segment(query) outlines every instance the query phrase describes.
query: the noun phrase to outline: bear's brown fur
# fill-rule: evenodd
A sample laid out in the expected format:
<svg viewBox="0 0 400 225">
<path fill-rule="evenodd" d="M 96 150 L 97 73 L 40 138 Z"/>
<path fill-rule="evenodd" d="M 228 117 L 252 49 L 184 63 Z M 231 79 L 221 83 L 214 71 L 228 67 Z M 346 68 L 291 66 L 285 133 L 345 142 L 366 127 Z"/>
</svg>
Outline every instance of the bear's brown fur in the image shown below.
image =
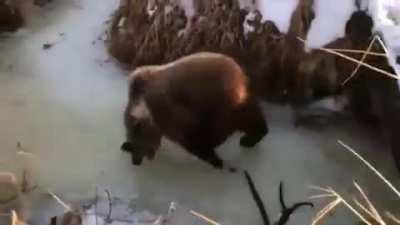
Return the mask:
<svg viewBox="0 0 400 225">
<path fill-rule="evenodd" d="M 236 131 L 241 131 L 245 133 L 239 142 L 242 146 L 251 147 L 258 143 L 268 132 L 268 127 L 258 103 L 249 89 L 248 79 L 239 65 L 230 57 L 218 53 L 201 52 L 184 57 L 165 65 L 140 67 L 131 74 L 131 80 L 129 98 L 129 102 L 125 111 L 125 123 L 127 134 L 127 141 L 123 144 L 122 149 L 131 152 L 134 165 L 140 164 L 144 156 L 152 159 L 160 143 L 161 136 L 165 136 L 183 146 L 187 151 L 217 168 L 222 168 L 223 162 L 214 151 L 216 147 L 224 142 L 226 138 Z"/>
</svg>

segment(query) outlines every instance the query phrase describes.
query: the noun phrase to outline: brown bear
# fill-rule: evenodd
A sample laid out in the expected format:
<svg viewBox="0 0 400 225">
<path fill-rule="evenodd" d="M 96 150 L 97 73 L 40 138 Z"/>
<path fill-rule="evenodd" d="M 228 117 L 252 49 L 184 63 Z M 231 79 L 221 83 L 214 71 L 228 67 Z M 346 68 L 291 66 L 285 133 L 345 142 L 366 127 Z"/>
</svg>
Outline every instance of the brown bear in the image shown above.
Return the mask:
<svg viewBox="0 0 400 225">
<path fill-rule="evenodd" d="M 240 140 L 240 145 L 244 147 L 254 147 L 268 132 L 268 126 L 256 99 L 249 87 L 249 81 L 240 66 L 231 58 L 225 55 L 207 52 L 200 52 L 179 59 L 164 65 L 142 66 L 133 71 L 130 77 L 129 101 L 125 110 L 124 116 L 127 140 L 120 148 L 131 153 L 133 165 L 140 165 L 145 155 L 149 160 L 153 159 L 161 141 L 161 137 L 164 136 L 184 147 L 187 151 L 217 168 L 222 169 L 224 163 L 215 152 L 215 148 L 221 144 L 236 131 L 241 131 L 245 133 Z"/>
</svg>

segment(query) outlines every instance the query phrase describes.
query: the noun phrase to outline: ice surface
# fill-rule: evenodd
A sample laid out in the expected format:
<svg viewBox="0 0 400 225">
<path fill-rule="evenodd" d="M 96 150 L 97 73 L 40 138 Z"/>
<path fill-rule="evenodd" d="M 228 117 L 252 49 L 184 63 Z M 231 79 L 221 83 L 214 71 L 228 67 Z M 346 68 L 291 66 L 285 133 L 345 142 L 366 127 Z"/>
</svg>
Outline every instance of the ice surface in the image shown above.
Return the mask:
<svg viewBox="0 0 400 225">
<path fill-rule="evenodd" d="M 50 189 L 70 203 L 93 199 L 96 186 L 110 189 L 114 196 L 133 200 L 137 210 L 148 209 L 156 214 L 163 213 L 172 200 L 204 214 L 226 225 L 263 224 L 242 175 L 217 171 L 186 154 L 174 144 L 166 141 L 156 160 L 137 168 L 131 165 L 130 157 L 118 149 L 124 138 L 122 122 L 122 111 L 127 99 L 127 85 L 126 72 L 109 59 L 102 42 L 98 40 L 106 26 L 105 22 L 120 2 L 116 0 L 101 1 L 95 0 L 76 1 L 58 0 L 47 6 L 42 15 L 34 21 L 24 30 L 9 38 L 2 38 L 0 42 L 0 169 L 21 173 L 16 146 L 19 141 L 25 150 L 38 156 L 38 181 L 42 187 Z M 392 158 L 382 139 L 351 121 L 336 122 L 322 131 L 293 127 L 290 109 L 286 107 L 263 105 L 270 125 L 270 133 L 256 148 L 249 150 L 238 148 L 238 135 L 234 135 L 228 142 L 219 148 L 219 152 L 232 164 L 249 170 L 266 204 L 271 217 L 275 218 L 279 211 L 278 198 L 278 184 L 282 179 L 286 185 L 286 198 L 288 202 L 304 200 L 310 193 L 308 185 L 328 185 L 346 193 L 354 192 L 351 181 L 356 178 L 369 192 L 378 205 L 391 210 L 396 204 L 396 197 L 361 164 L 337 144 L 337 139 L 341 139 L 357 149 L 390 178 L 399 184 Z M 277 0 L 272 2 L 267 11 L 274 17 L 285 16 L 280 28 L 287 26 L 289 11 L 294 8 L 294 1 L 289 1 L 287 6 Z M 32 209 L 35 218 L 52 215 L 56 209 L 49 199 L 38 196 L 34 200 L 43 202 Z M 312 215 L 310 209 L 304 209 L 294 215 L 292 224 L 308 224 Z M 354 218 L 341 211 L 331 217 L 335 224 L 350 224 Z M 61 41 L 48 50 L 42 50 L 43 43 Z M 334 1 L 330 6 L 347 6 L 346 2 Z M 335 21 L 345 21 L 334 14 Z M 340 34 L 343 24 L 333 34 Z M 44 208 L 52 209 L 43 213 Z M 317 34 L 316 25 L 313 32 Z M 329 23 L 332 28 L 337 26 Z"/>
</svg>

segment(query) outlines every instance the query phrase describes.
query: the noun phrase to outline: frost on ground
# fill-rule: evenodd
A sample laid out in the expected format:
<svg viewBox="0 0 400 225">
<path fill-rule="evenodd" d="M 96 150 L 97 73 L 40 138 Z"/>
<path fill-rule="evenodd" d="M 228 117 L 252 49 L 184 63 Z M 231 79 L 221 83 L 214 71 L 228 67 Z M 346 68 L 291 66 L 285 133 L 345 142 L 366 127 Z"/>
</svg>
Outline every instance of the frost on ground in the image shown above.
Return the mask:
<svg viewBox="0 0 400 225">
<path fill-rule="evenodd" d="M 251 197 L 246 182 L 241 174 L 222 173 L 189 156 L 174 144 L 166 141 L 155 162 L 145 162 L 143 167 L 133 167 L 129 157 L 120 151 L 119 147 L 124 138 L 122 123 L 122 111 L 127 99 L 127 82 L 122 69 L 109 58 L 101 39 L 105 28 L 104 22 L 108 20 L 120 1 L 115 0 L 105 1 L 99 4 L 97 0 L 76 1 L 60 0 L 48 5 L 48 10 L 15 36 L 1 39 L 0 46 L 0 147 L 1 154 L 0 170 L 15 172 L 20 176 L 21 172 L 17 143 L 20 142 L 25 151 L 33 154 L 38 158 L 37 169 L 37 180 L 41 188 L 50 189 L 68 202 L 79 204 L 94 199 L 96 187 L 111 190 L 114 196 L 124 199 L 133 199 L 135 213 L 147 209 L 156 214 L 164 213 L 171 201 L 176 201 L 189 208 L 198 211 L 223 224 L 229 225 L 261 224 L 261 218 Z M 290 108 L 265 104 L 264 109 L 272 131 L 253 151 L 238 148 L 238 136 L 234 135 L 229 141 L 218 149 L 221 155 L 235 165 L 250 171 L 273 219 L 279 212 L 277 191 L 279 182 L 284 181 L 286 185 L 286 200 L 295 202 L 306 199 L 309 194 L 308 185 L 333 186 L 343 193 L 353 193 L 352 180 L 356 179 L 374 195 L 378 207 L 394 208 L 398 203 L 389 193 L 368 171 L 338 145 L 336 141 L 340 139 L 355 148 L 398 185 L 397 173 L 390 154 L 383 140 L 352 121 L 336 121 L 324 129 L 315 130 L 293 127 Z M 32 198 L 34 205 L 31 209 L 35 224 L 43 224 L 41 219 L 59 212 L 62 208 L 56 208 L 49 198 L 41 195 Z M 284 30 L 291 14 L 282 9 L 294 9 L 294 1 L 288 1 L 286 6 L 281 0 L 271 1 L 271 8 L 266 10 L 272 19 L 284 14 L 280 28 Z M 293 224 L 308 224 L 312 215 L 308 209 L 293 215 Z M 332 214 L 332 221 L 336 224 L 350 224 L 354 218 L 342 213 Z M 325 15 L 343 22 L 349 12 L 345 11 L 337 14 L 318 14 L 312 29 L 316 29 L 318 21 Z M 321 35 L 327 40 L 342 33 L 343 24 L 330 24 L 329 34 Z M 59 40 L 60 33 L 64 33 L 63 41 L 44 51 L 42 44 Z M 319 0 L 317 6 L 326 9 L 321 2 L 332 2 Z M 341 4 L 326 3 L 339 8 Z M 319 46 L 325 39 L 317 41 Z"/>
</svg>

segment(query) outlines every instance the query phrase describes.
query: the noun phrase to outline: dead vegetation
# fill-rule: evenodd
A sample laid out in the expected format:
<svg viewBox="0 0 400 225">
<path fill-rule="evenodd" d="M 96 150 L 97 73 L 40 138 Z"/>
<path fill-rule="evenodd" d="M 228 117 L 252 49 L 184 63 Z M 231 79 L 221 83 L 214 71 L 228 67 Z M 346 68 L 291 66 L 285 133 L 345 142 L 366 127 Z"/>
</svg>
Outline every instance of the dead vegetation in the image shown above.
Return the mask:
<svg viewBox="0 0 400 225">
<path fill-rule="evenodd" d="M 313 0 L 302 0 L 293 14 L 288 34 L 282 34 L 272 21 L 263 21 L 261 13 L 256 10 L 250 11 L 246 9 L 240 9 L 238 1 L 221 0 L 203 1 L 196 1 L 194 16 L 187 17 L 182 7 L 174 1 L 163 0 L 155 1 L 123 0 L 114 16 L 110 31 L 109 51 L 119 61 L 128 65 L 132 68 L 142 65 L 157 64 L 169 62 L 186 55 L 201 51 L 208 51 L 226 54 L 234 58 L 247 70 L 247 74 L 254 80 L 255 88 L 260 94 L 272 100 L 282 101 L 290 84 L 288 74 L 295 74 L 299 63 L 305 54 L 302 43 L 296 41 L 297 36 L 305 37 L 315 14 L 312 9 Z M 243 28 L 247 26 L 250 30 L 247 34 Z"/>
<path fill-rule="evenodd" d="M 52 1 L 53 0 L 0 0 L 0 34 L 4 32 L 14 32 L 25 25 L 31 18 L 35 13 L 36 8 L 41 7 Z"/>
<path fill-rule="evenodd" d="M 200 51 L 205 51 L 222 52 L 230 55 L 234 55 L 239 52 L 236 46 L 243 46 L 242 39 L 242 30 L 239 5 L 237 1 L 208 1 L 195 7 L 199 10 L 197 15 L 191 18 L 187 18 L 184 11 L 179 4 L 171 1 L 151 1 L 126 0 L 121 2 L 120 7 L 115 14 L 111 28 L 111 36 L 110 51 L 119 61 L 130 64 L 133 67 L 140 65 L 154 64 L 158 64 L 171 61 L 188 54 Z"/>
<path fill-rule="evenodd" d="M 376 208 L 361 186 L 354 180 L 353 184 L 362 200 L 361 202 L 355 195 L 352 200 L 348 200 L 331 187 L 324 188 L 312 186 L 311 188 L 323 193 L 309 197 L 312 199 L 332 199 L 329 203 L 318 212 L 312 222 L 312 225 L 322 224 L 328 214 L 334 210 L 339 206 L 343 206 L 350 210 L 359 220 L 360 224 L 373 225 L 400 224 L 400 220 L 391 212 L 384 210 L 381 212 Z M 390 189 L 397 198 L 400 198 L 400 191 L 369 162 L 352 148 L 341 141 L 337 142 L 346 150 L 355 156 L 376 175 L 380 178 L 383 183 Z"/>
<path fill-rule="evenodd" d="M 20 10 L 16 5 L 11 2 L 13 1 L 5 0 L 0 0 L 0 33 L 5 32 L 11 32 L 15 31 L 20 27 L 23 25 L 23 18 Z"/>
<path fill-rule="evenodd" d="M 250 77 L 252 88 L 258 95 L 267 100 L 279 103 L 289 103 L 295 111 L 299 111 L 313 101 L 330 96 L 345 96 L 349 102 L 347 106 L 357 119 L 377 130 L 380 122 L 394 128 L 389 121 L 380 121 L 372 111 L 375 95 L 379 95 L 382 111 L 393 114 L 387 99 L 379 89 L 391 89 L 389 95 L 395 99 L 398 94 L 395 81 L 398 77 L 388 61 L 386 51 L 377 35 L 372 33 L 373 22 L 367 12 L 359 10 L 353 13 L 346 25 L 345 36 L 334 41 L 321 48 L 306 52 L 303 41 L 306 37 L 314 17 L 313 0 L 301 0 L 292 15 L 288 32 L 283 34 L 272 21 L 264 21 L 260 12 L 255 10 L 240 9 L 238 1 L 221 0 L 203 1 L 195 1 L 195 14 L 188 17 L 177 1 L 167 0 L 148 1 L 130 0 L 123 0 L 115 13 L 111 27 L 109 47 L 110 52 L 117 60 L 134 68 L 141 65 L 162 64 L 199 51 L 209 51 L 227 54 L 236 59 Z M 295 118 L 295 125 L 301 118 Z M 393 118 L 384 115 L 383 118 Z M 400 154 L 393 150 L 396 156 Z M 354 5 L 360 4 L 356 0 Z"/>
</svg>

